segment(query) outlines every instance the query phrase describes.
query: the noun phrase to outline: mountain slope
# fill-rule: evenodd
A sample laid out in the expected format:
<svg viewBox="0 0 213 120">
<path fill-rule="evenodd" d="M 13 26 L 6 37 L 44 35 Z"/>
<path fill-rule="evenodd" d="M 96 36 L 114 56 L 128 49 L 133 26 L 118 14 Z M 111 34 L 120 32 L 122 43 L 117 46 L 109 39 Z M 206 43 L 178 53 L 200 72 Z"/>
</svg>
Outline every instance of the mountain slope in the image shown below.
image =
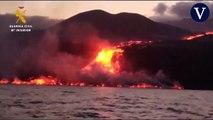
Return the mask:
<svg viewBox="0 0 213 120">
<path fill-rule="evenodd" d="M 156 40 L 168 38 L 171 39 L 177 39 L 189 34 L 191 34 L 191 32 L 187 30 L 175 27 L 165 24 L 155 22 L 141 15 L 132 13 L 127 13 L 111 14 L 104 11 L 98 10 L 92 10 L 94 11 L 90 11 L 78 14 L 66 20 L 59 24 L 62 26 L 63 31 L 66 31 L 70 29 L 68 26 L 75 23 L 86 23 L 96 28 L 100 36 L 106 38 L 114 38 L 125 39 L 149 39 Z"/>
<path fill-rule="evenodd" d="M 210 18 L 206 21 L 202 23 L 198 23 L 194 21 L 190 18 L 184 18 L 184 19 L 173 21 L 162 21 L 162 23 L 167 23 L 167 24 L 175 26 L 180 28 L 187 29 L 194 32 L 204 32 L 213 31 L 213 18 Z"/>
</svg>

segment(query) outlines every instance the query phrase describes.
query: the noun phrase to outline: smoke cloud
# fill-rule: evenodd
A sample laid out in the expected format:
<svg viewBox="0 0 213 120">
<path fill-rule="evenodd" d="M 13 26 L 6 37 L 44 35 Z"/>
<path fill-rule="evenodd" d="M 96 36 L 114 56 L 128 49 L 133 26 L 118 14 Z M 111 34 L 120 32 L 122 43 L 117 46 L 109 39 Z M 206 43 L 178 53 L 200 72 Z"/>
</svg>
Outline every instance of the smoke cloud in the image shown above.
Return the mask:
<svg viewBox="0 0 213 120">
<path fill-rule="evenodd" d="M 29 46 L 25 49 L 23 51 L 20 58 L 16 62 L 16 67 L 19 73 L 19 77 L 24 78 L 27 74 L 31 73 L 35 73 L 35 77 L 37 75 L 49 74 L 61 79 L 61 82 L 75 82 L 79 80 L 78 75 L 80 71 L 85 65 L 89 63 L 92 58 L 96 55 L 98 51 L 101 47 L 101 45 L 107 43 L 105 40 L 99 38 L 97 34 L 95 29 L 91 26 L 86 24 L 70 24 L 66 30 L 61 28 L 61 26 L 56 26 L 55 30 L 48 30 L 43 36 L 38 44 L 31 46 Z M 26 78 L 33 75 L 29 74 Z"/>
<path fill-rule="evenodd" d="M 182 18 L 187 18 L 191 17 L 190 15 L 190 11 L 193 5 L 199 2 L 179 2 L 177 3 L 171 7 L 169 13 L 170 11 L 170 13 Z M 211 12 L 213 9 L 212 9 L 213 7 L 213 2 L 202 2 L 207 5 Z M 210 16 L 212 16 L 211 14 Z"/>
<path fill-rule="evenodd" d="M 167 6 L 167 5 L 163 3 L 159 3 L 153 10 L 154 11 L 156 15 L 151 17 L 152 18 L 158 19 L 156 18 L 159 17 L 161 17 L 162 20 L 163 18 L 166 19 L 167 17 L 167 21 L 176 19 L 191 18 L 190 13 L 190 11 L 193 5 L 199 2 L 192 1 L 190 2 L 178 2 L 171 6 Z M 211 12 L 213 9 L 212 9 L 213 7 L 213 2 L 201 2 L 207 5 Z M 212 16 L 212 13 L 210 13 L 210 16 Z M 161 19 L 159 18 L 157 18 L 159 19 Z"/>
<path fill-rule="evenodd" d="M 178 27 L 184 29 L 189 30 L 193 32 L 199 32 L 212 31 L 212 25 L 213 27 L 212 21 L 213 19 L 212 14 L 210 11 L 210 15 L 208 20 L 204 22 L 199 24 L 192 19 L 190 13 L 190 11 L 193 5 L 199 2 L 201 2 L 207 5 L 210 10 L 211 11 L 213 11 L 213 2 L 193 1 L 189 1 L 191 2 L 178 2 L 171 6 L 167 6 L 165 5 L 167 4 L 161 3 L 159 3 L 154 9 L 155 15 L 150 17 L 150 19 L 167 24 Z M 162 7 L 165 6 L 167 8 L 164 10 L 165 7 Z"/>
<path fill-rule="evenodd" d="M 165 11 L 167 10 L 167 6 L 163 3 L 159 3 L 153 10 L 154 10 L 155 14 L 164 15 Z"/>
<path fill-rule="evenodd" d="M 134 72 L 129 72 L 123 71 L 118 74 L 113 75 L 107 72 L 103 71 L 104 70 L 99 68 L 101 67 L 99 65 L 95 65 L 92 67 L 92 71 L 85 71 L 81 73 L 82 82 L 89 84 L 96 84 L 100 85 L 104 83 L 105 85 L 110 86 L 114 86 L 118 85 L 127 86 L 138 85 L 142 83 L 143 83 L 155 86 L 159 86 L 163 88 L 171 88 L 174 84 L 175 83 L 176 85 L 180 85 L 177 81 L 171 80 L 167 75 L 166 76 L 162 70 L 160 70 L 156 73 L 154 74 L 150 74 L 145 70 L 144 69 Z"/>
</svg>

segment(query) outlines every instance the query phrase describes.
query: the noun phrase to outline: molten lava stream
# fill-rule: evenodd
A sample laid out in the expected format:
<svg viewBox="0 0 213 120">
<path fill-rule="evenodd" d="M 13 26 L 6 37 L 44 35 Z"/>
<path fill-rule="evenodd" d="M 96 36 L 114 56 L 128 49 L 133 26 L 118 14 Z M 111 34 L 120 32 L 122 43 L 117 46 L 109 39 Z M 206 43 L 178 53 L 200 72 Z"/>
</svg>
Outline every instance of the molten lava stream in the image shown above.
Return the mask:
<svg viewBox="0 0 213 120">
<path fill-rule="evenodd" d="M 184 37 L 183 40 L 194 40 L 194 39 L 202 37 L 206 35 L 213 35 L 213 32 L 204 32 L 206 33 L 201 33 L 194 35 Z"/>
<path fill-rule="evenodd" d="M 103 48 L 97 55 L 94 61 L 93 62 L 82 69 L 83 73 L 85 71 L 91 71 L 94 65 L 96 64 L 100 65 L 99 66 L 102 70 L 103 71 L 111 74 L 115 74 L 119 72 L 120 70 L 120 65 L 119 60 L 118 60 L 121 55 L 122 57 L 123 50 L 119 48 Z M 113 59 L 114 58 L 116 59 Z"/>
<path fill-rule="evenodd" d="M 9 81 L 5 79 L 1 79 L 3 80 L 0 80 L 0 84 L 8 84 L 9 82 Z"/>
<path fill-rule="evenodd" d="M 100 50 L 94 60 L 90 64 L 86 66 L 82 69 L 81 70 L 82 73 L 94 73 L 94 67 L 98 67 L 100 71 L 111 76 L 119 76 L 121 71 L 120 60 L 120 59 L 123 55 L 123 51 L 121 46 L 125 46 L 125 45 L 129 46 L 136 44 L 140 44 L 144 45 L 148 44 L 152 44 L 152 42 L 150 41 L 146 42 L 138 41 L 129 41 L 121 44 L 116 47 L 106 47 Z M 82 87 L 85 86 L 89 86 L 104 87 L 107 85 L 103 82 L 104 83 L 94 84 L 87 84 L 83 82 L 71 82 L 66 84 L 62 84 L 59 79 L 56 78 L 51 76 L 41 76 L 37 78 L 32 78 L 27 81 L 23 81 L 18 79 L 19 78 L 15 78 L 13 82 L 10 83 L 7 79 L 0 80 L 0 84 L 7 84 L 26 85 L 59 85 L 78 86 Z M 142 83 L 130 86 L 123 86 L 123 84 L 119 84 L 121 83 L 112 86 L 114 86 L 120 88 L 124 87 L 135 88 L 141 88 L 145 89 L 150 88 L 159 89 L 162 87 L 154 85 L 153 85 L 146 83 Z M 176 89 L 183 89 L 183 88 L 177 85 L 175 85 L 171 88 Z"/>
<path fill-rule="evenodd" d="M 115 54 L 116 56 L 114 57 L 117 57 L 121 55 L 123 51 L 120 49 L 102 49 L 98 54 L 95 60 L 95 62 L 102 64 L 102 65 L 104 68 L 106 70 L 113 74 L 119 72 L 120 68 L 119 70 L 120 67 L 118 62 L 120 62 L 116 60 L 113 64 L 112 59 Z"/>
<path fill-rule="evenodd" d="M 45 77 L 47 76 L 40 76 L 40 77 L 33 79 L 32 78 L 28 81 L 24 81 L 20 80 L 17 78 L 15 78 L 13 82 L 10 84 L 23 85 L 60 85 L 60 84 L 56 78 L 49 76 Z"/>
</svg>

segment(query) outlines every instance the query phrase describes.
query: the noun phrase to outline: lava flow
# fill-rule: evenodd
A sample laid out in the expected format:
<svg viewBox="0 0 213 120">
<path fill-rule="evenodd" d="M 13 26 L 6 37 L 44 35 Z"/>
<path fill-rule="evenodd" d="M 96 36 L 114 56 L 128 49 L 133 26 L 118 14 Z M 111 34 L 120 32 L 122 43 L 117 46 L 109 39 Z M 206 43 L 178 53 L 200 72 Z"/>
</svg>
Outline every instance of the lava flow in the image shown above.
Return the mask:
<svg viewBox="0 0 213 120">
<path fill-rule="evenodd" d="M 103 48 L 98 54 L 93 62 L 81 70 L 83 71 L 87 70 L 91 70 L 93 65 L 96 64 L 98 64 L 101 68 L 103 71 L 113 74 L 118 73 L 120 70 L 119 57 L 121 57 L 123 52 L 124 51 L 119 48 Z M 116 59 L 113 59 L 114 58 Z"/>
<path fill-rule="evenodd" d="M 46 76 L 48 77 L 44 76 L 41 76 L 37 78 L 30 78 L 30 80 L 28 81 L 24 81 L 20 80 L 17 78 L 15 78 L 13 82 L 10 84 L 25 85 L 61 85 L 61 83 L 55 78 L 51 76 Z"/>
<path fill-rule="evenodd" d="M 139 88 L 151 88 L 158 89 L 163 88 L 162 86 L 155 84 L 150 84 L 147 82 L 143 82 L 143 78 L 139 78 L 144 75 L 138 76 L 140 74 L 122 72 L 121 67 L 121 63 L 120 63 L 123 56 L 124 50 L 121 48 L 127 47 L 125 46 L 140 45 L 144 46 L 154 43 L 151 41 L 130 41 L 126 42 L 122 42 L 118 44 L 112 46 L 108 46 L 104 47 L 98 52 L 96 56 L 92 62 L 81 69 L 80 68 L 80 72 L 82 75 L 87 74 L 92 74 L 94 82 L 88 81 L 89 79 L 83 80 L 79 80 L 79 82 L 72 82 L 62 83 L 61 80 L 56 77 L 50 76 L 41 76 L 37 78 L 31 78 L 26 81 L 21 80 L 15 77 L 13 81 L 11 81 L 4 79 L 0 80 L 0 84 L 5 84 L 26 85 L 59 85 L 78 86 L 82 87 L 85 86 L 106 87 L 117 87 L 122 88 L 120 87 Z M 178 85 L 174 84 L 174 86 L 169 88 L 176 89 L 184 89 Z M 123 75 L 127 75 L 124 78 Z M 100 76 L 104 76 L 105 77 L 100 77 Z M 95 75 L 93 74 L 97 74 L 97 76 Z M 155 82 L 158 83 L 159 81 Z"/>
<path fill-rule="evenodd" d="M 194 35 L 184 37 L 183 40 L 194 40 L 194 39 L 202 37 L 206 35 L 213 35 L 213 32 L 205 32 L 207 33 L 202 33 Z"/>
</svg>

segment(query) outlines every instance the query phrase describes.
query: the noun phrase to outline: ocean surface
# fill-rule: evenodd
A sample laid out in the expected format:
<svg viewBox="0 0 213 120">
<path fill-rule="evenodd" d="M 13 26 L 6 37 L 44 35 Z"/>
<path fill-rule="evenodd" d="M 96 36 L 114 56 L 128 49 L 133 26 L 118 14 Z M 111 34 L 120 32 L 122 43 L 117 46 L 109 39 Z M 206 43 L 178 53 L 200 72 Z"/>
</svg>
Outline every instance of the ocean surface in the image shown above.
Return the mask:
<svg viewBox="0 0 213 120">
<path fill-rule="evenodd" d="M 99 87 L 81 87 L 59 86 L 42 86 L 20 85 L 0 85 L 0 119 L 69 119 L 108 119 L 145 119 L 213 119 L 213 91 L 171 90 L 147 89 L 119 88 Z"/>
</svg>

